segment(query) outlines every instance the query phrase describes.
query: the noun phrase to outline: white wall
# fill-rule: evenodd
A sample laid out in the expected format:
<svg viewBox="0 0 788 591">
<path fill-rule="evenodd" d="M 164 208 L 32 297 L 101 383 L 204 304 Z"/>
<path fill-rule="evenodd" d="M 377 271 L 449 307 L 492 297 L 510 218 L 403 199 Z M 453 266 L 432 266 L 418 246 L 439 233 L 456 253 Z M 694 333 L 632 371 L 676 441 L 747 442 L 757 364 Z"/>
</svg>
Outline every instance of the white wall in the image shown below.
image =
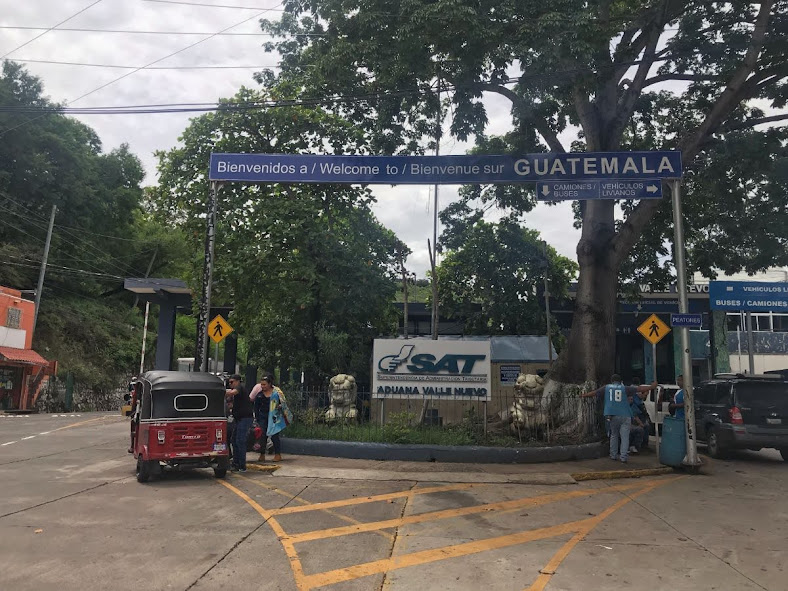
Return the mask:
<svg viewBox="0 0 788 591">
<path fill-rule="evenodd" d="M 773 370 L 788 369 L 788 355 L 755 355 L 754 359 L 755 373 L 762 373 L 766 371 Z M 731 371 L 735 373 L 740 373 L 749 372 L 749 361 L 747 353 L 742 353 L 740 362 L 738 353 L 735 352 L 730 354 L 730 361 Z"/>
<path fill-rule="evenodd" d="M 19 349 L 25 349 L 26 332 L 25 330 L 9 328 L 8 327 L 0 326 L 0 346 L 9 347 Z"/>
</svg>

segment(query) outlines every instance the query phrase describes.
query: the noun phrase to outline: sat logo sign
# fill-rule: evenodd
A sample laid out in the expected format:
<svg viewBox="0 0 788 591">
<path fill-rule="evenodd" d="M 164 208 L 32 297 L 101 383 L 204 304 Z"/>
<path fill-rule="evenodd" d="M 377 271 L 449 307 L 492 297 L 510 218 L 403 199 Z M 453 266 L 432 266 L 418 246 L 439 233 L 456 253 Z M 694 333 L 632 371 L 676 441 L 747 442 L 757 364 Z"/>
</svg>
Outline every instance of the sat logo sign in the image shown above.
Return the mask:
<svg viewBox="0 0 788 591">
<path fill-rule="evenodd" d="M 385 339 L 376 339 L 374 343 L 372 393 L 373 398 L 411 399 L 436 398 L 448 400 L 490 400 L 491 389 L 490 378 L 490 340 L 477 340 Z"/>
</svg>

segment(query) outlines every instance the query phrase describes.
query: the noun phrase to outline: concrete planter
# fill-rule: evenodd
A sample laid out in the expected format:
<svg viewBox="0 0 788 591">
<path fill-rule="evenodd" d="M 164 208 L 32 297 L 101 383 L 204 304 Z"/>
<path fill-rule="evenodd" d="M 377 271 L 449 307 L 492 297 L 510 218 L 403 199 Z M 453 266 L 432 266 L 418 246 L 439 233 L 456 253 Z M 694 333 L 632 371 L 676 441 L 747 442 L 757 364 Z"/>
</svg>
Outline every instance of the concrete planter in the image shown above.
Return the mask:
<svg viewBox="0 0 788 591">
<path fill-rule="evenodd" d="M 338 441 L 291 438 L 282 438 L 283 453 L 298 455 L 308 455 L 354 459 L 470 463 L 540 463 L 600 458 L 607 450 L 607 442 L 599 442 L 576 445 L 545 447 L 524 447 L 520 448 L 473 446 L 439 446 L 419 444 L 398 444 Z"/>
</svg>

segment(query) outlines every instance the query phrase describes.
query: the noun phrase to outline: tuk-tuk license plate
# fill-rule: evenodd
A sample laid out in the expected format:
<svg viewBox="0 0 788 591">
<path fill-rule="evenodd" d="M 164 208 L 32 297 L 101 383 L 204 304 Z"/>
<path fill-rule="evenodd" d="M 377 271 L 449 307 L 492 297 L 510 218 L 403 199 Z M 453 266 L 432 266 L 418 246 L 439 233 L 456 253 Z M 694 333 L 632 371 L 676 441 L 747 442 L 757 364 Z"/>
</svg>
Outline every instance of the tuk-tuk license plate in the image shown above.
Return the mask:
<svg viewBox="0 0 788 591">
<path fill-rule="evenodd" d="M 225 443 L 215 443 L 213 446 L 213 450 L 216 451 L 226 451 L 227 448 Z"/>
<path fill-rule="evenodd" d="M 766 420 L 768 425 L 781 425 L 782 423 L 782 419 L 780 418 L 767 418 Z"/>
</svg>

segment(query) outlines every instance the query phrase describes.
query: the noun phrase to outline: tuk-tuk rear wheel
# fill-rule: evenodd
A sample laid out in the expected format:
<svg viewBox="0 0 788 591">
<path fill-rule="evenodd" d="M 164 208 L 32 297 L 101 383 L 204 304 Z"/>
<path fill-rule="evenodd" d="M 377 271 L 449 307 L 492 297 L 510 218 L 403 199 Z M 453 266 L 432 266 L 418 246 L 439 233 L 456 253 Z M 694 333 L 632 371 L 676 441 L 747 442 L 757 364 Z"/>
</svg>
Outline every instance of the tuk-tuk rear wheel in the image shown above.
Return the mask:
<svg viewBox="0 0 788 591">
<path fill-rule="evenodd" d="M 144 461 L 140 456 L 137 461 L 136 476 L 137 481 L 141 483 L 146 483 L 150 478 L 151 474 L 150 465 L 148 461 Z"/>
<path fill-rule="evenodd" d="M 214 473 L 216 478 L 223 479 L 226 477 L 227 469 L 228 468 L 214 468 Z"/>
</svg>

